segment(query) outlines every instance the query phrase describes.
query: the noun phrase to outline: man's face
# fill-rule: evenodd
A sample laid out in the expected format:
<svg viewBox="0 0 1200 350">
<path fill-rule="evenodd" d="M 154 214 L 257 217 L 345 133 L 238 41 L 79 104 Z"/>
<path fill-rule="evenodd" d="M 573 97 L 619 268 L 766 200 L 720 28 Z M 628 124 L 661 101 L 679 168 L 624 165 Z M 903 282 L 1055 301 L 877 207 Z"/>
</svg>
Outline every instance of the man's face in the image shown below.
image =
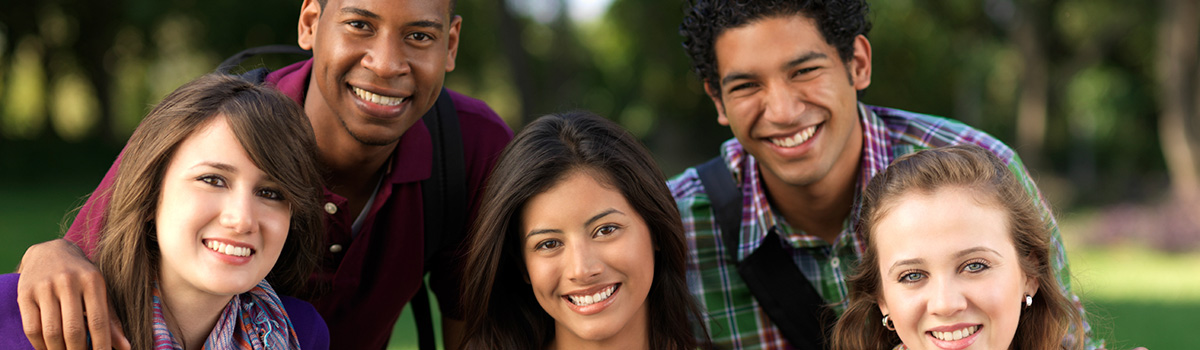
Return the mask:
<svg viewBox="0 0 1200 350">
<path fill-rule="evenodd" d="M 315 0 L 306 0 L 299 21 L 299 45 L 314 52 L 314 61 L 306 107 L 315 127 L 331 127 L 334 117 L 346 133 L 334 136 L 338 138 L 350 137 L 365 145 L 387 145 L 396 142 L 404 132 L 432 107 L 442 89 L 445 73 L 453 70 L 461 22 L 461 17 L 449 17 L 449 0 L 329 0 L 323 10 Z"/>
<path fill-rule="evenodd" d="M 768 184 L 779 183 L 799 187 L 809 186 L 825 178 L 836 163 L 857 162 L 858 158 L 856 142 L 861 142 L 861 129 L 858 119 L 856 90 L 867 88 L 870 82 L 870 47 L 865 37 L 859 36 L 855 42 L 854 54 L 847 63 L 839 57 L 836 48 L 826 42 L 811 19 L 801 15 L 791 15 L 760 19 L 738 28 L 728 29 L 717 37 L 714 44 L 719 81 L 706 83 L 706 87 L 718 110 L 720 124 L 728 126 L 744 148 L 760 162 L 763 177 Z"/>
</svg>

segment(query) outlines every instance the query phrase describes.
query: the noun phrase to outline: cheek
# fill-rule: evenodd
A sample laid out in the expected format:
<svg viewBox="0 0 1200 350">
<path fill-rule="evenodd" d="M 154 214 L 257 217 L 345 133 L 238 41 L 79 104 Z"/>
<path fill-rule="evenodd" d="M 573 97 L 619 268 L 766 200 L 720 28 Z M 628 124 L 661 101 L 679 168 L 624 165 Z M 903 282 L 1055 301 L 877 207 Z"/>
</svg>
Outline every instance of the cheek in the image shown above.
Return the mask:
<svg viewBox="0 0 1200 350">
<path fill-rule="evenodd" d="M 526 255 L 525 259 L 526 263 L 526 270 L 529 276 L 529 282 L 538 300 L 543 302 L 543 298 L 548 298 L 553 295 L 560 275 L 557 266 L 557 262 L 546 258 Z"/>
</svg>

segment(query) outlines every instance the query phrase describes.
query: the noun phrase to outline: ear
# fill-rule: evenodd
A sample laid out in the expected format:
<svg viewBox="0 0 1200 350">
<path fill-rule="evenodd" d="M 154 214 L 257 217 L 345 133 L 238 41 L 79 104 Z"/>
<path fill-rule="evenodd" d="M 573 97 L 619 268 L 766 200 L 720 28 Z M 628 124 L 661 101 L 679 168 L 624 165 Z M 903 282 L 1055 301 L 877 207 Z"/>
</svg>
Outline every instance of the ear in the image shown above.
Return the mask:
<svg viewBox="0 0 1200 350">
<path fill-rule="evenodd" d="M 851 76 L 851 83 L 856 90 L 861 90 L 865 89 L 870 85 L 871 79 L 871 49 L 869 41 L 864 35 L 859 35 L 855 38 L 854 45 L 854 52 L 849 63 L 849 68 Z"/>
<path fill-rule="evenodd" d="M 318 24 L 321 14 L 321 7 L 317 0 L 304 0 L 302 6 L 298 24 L 298 45 L 305 50 L 312 50 Z"/>
<path fill-rule="evenodd" d="M 886 302 L 881 298 L 877 298 L 876 301 L 877 304 L 882 315 L 888 315 L 890 314 L 889 309 Z"/>
<path fill-rule="evenodd" d="M 451 20 L 451 22 L 447 37 L 448 41 L 448 50 L 446 64 L 445 68 L 446 72 L 450 72 L 454 70 L 461 29 L 462 17 L 456 14 Z"/>
<path fill-rule="evenodd" d="M 718 124 L 725 126 L 729 126 L 729 121 L 726 115 L 723 102 L 720 97 L 718 88 L 713 87 L 711 83 L 706 81 L 704 84 L 705 91 L 712 101 L 718 113 Z"/>
</svg>

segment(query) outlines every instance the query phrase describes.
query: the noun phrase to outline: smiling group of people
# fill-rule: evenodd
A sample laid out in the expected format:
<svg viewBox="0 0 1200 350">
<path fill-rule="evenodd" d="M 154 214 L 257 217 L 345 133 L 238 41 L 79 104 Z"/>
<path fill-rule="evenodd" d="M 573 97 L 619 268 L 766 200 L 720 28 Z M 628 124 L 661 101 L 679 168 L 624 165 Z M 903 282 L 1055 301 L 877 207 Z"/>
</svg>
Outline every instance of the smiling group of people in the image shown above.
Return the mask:
<svg viewBox="0 0 1200 350">
<path fill-rule="evenodd" d="M 16 274 L 0 276 L 0 347 L 48 349 L 291 349 L 384 349 L 404 305 L 426 305 L 425 274 L 443 315 L 443 346 L 448 349 L 1079 349 L 1100 347 L 1071 288 L 1067 259 L 1053 214 L 1015 152 L 993 137 L 954 120 L 863 104 L 858 97 L 872 83 L 869 8 L 864 0 L 689 0 L 681 29 L 684 47 L 717 112 L 717 121 L 734 133 L 714 159 L 667 179 L 634 136 L 601 116 L 581 111 L 545 115 L 515 134 L 484 102 L 443 88 L 444 75 L 454 69 L 463 18 L 454 15 L 455 0 L 304 0 L 299 19 L 297 43 L 314 57 L 277 70 L 205 75 L 171 93 L 147 115 L 63 239 L 29 247 Z"/>
</svg>

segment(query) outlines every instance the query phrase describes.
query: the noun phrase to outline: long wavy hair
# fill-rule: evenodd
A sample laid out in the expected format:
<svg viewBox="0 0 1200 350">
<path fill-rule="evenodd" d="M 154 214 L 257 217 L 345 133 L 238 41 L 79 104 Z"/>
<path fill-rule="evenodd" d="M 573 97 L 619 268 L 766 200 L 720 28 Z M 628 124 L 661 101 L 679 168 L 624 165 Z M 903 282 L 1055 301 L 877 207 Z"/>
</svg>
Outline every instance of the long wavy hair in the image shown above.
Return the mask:
<svg viewBox="0 0 1200 350">
<path fill-rule="evenodd" d="M 585 111 L 543 116 L 524 128 L 503 152 L 487 184 L 479 215 L 468 240 L 462 305 L 466 320 L 465 349 L 543 349 L 554 340 L 554 321 L 541 307 L 525 283 L 525 268 L 521 251 L 520 214 L 529 199 L 550 189 L 575 170 L 601 175 L 596 179 L 620 191 L 647 224 L 656 248 L 653 281 L 647 297 L 649 345 L 653 349 L 695 349 L 707 343 L 707 333 L 699 323 L 700 310 L 687 289 L 685 273 L 686 244 L 680 215 L 662 174 L 647 151 L 632 135 L 612 122 Z"/>
<path fill-rule="evenodd" d="M 1014 349 L 1031 350 L 1072 348 L 1081 349 L 1084 331 L 1081 316 L 1063 293 L 1050 261 L 1049 218 L 1043 218 L 1038 209 L 1038 202 L 1018 181 L 1008 166 L 990 152 L 976 145 L 960 145 L 925 150 L 897 158 L 883 173 L 873 178 L 864 193 L 859 229 L 867 247 L 854 275 L 850 279 L 850 300 L 848 308 L 836 325 L 832 338 L 833 349 L 890 349 L 901 342 L 896 333 L 883 327 L 877 301 L 881 296 L 881 275 L 874 240 L 875 225 L 902 195 L 914 192 L 929 194 L 946 187 L 966 188 L 1005 212 L 1021 268 L 1025 275 L 1037 280 L 1040 292 L 1035 295 L 1033 305 L 1023 309 L 1012 344 Z"/>
<path fill-rule="evenodd" d="M 301 294 L 309 275 L 318 262 L 320 241 L 324 229 L 318 202 L 322 192 L 322 179 L 316 163 L 316 145 L 311 125 L 298 105 L 274 89 L 256 85 L 235 77 L 214 74 L 203 76 L 182 86 L 164 98 L 142 121 L 129 140 L 122 154 L 114 184 L 106 190 L 110 198 L 95 255 L 95 261 L 106 282 L 109 298 L 134 349 L 150 349 L 152 339 L 152 283 L 158 279 L 160 257 L 154 223 L 165 172 L 179 144 L 196 131 L 220 116 L 225 117 L 234 134 L 253 162 L 281 186 L 284 199 L 290 206 L 291 214 L 289 231 L 276 266 L 266 278 L 280 294 Z"/>
</svg>

